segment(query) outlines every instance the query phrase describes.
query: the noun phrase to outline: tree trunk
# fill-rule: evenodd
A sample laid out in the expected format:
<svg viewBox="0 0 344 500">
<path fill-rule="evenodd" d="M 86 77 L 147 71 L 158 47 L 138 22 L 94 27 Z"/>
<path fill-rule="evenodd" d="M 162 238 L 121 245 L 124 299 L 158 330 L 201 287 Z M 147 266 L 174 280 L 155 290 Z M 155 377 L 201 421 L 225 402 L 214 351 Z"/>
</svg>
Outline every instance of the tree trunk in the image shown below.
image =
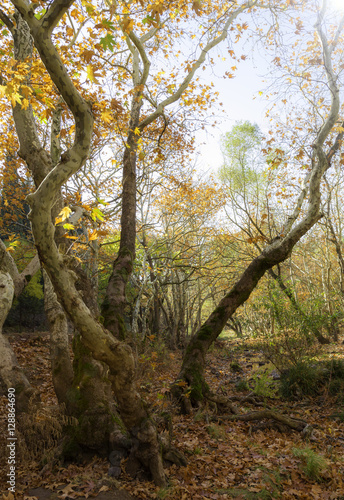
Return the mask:
<svg viewBox="0 0 344 500">
<path fill-rule="evenodd" d="M 135 381 L 136 373 L 134 357 L 130 347 L 119 341 L 97 321 L 85 303 L 75 284 L 78 278 L 75 272 L 69 268 L 70 260 L 59 251 L 54 240 L 55 227 L 51 219 L 51 210 L 61 187 L 84 163 L 89 153 L 92 136 L 93 120 L 90 104 L 85 101 L 76 90 L 50 38 L 50 34 L 64 12 L 53 9 L 47 23 L 42 23 L 32 16 L 25 3 L 13 1 L 30 27 L 39 54 L 52 79 L 74 116 L 75 122 L 75 138 L 73 146 L 62 154 L 60 162 L 45 174 L 45 164 L 51 164 L 51 160 L 41 147 L 35 128 L 33 115 L 30 107 L 24 111 L 18 104 L 14 109 L 16 116 L 16 127 L 20 143 L 20 152 L 32 172 L 37 171 L 43 174 L 43 179 L 34 193 L 28 196 L 28 202 L 31 207 L 30 219 L 32 224 L 32 230 L 39 256 L 52 283 L 59 301 L 82 337 L 83 343 L 95 359 L 109 366 L 109 378 L 123 423 L 129 431 L 136 448 L 135 454 L 142 464 L 150 470 L 153 479 L 157 485 L 165 485 L 165 477 L 162 462 L 160 446 L 156 429 L 137 390 Z M 122 213 L 122 234 L 120 251 L 114 267 L 114 296 L 118 283 L 120 295 L 119 305 L 124 303 L 126 283 L 131 272 L 135 249 L 135 240 L 131 240 L 133 232 L 135 236 L 135 205 L 128 208 L 131 219 L 126 219 L 127 212 Z M 123 181 L 123 201 L 129 203 L 124 194 L 127 185 L 131 199 L 136 196 L 136 184 L 134 189 L 131 181 L 135 174 L 135 150 L 129 151 Z M 115 311 L 115 317 L 112 325 L 116 328 L 116 314 L 120 311 Z M 131 140 L 137 143 L 133 131 Z M 19 118 L 24 112 L 25 121 Z"/>
<path fill-rule="evenodd" d="M 130 312 L 130 307 L 127 301 L 126 290 L 133 267 L 135 256 L 136 233 L 136 156 L 139 136 L 133 132 L 138 126 L 142 101 L 139 94 L 135 93 L 132 103 L 132 110 L 128 136 L 125 150 L 123 158 L 122 193 L 121 231 L 119 252 L 114 262 L 112 273 L 109 279 L 105 297 L 102 306 L 102 315 L 104 319 L 104 326 L 113 333 L 115 337 L 124 341 L 127 336 L 125 321 L 125 315 Z"/>
<path fill-rule="evenodd" d="M 44 283 L 44 299 L 45 309 L 49 324 L 50 330 L 50 348 L 52 375 L 53 385 L 59 404 L 64 404 L 68 405 L 68 399 L 67 395 L 72 386 L 73 376 L 73 370 L 72 363 L 69 351 L 68 332 L 68 325 L 67 318 L 63 309 L 58 301 L 51 282 L 46 272 L 43 269 Z"/>
</svg>

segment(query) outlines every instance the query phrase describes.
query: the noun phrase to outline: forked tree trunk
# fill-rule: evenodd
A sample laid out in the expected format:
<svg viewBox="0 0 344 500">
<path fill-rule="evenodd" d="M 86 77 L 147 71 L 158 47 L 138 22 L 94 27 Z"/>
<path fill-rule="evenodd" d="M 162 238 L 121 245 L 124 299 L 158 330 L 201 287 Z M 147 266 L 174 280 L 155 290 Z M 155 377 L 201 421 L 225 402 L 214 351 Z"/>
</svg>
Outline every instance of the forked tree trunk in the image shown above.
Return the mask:
<svg viewBox="0 0 344 500">
<path fill-rule="evenodd" d="M 157 485 L 165 485 L 165 477 L 162 462 L 161 451 L 156 429 L 137 390 L 135 361 L 131 348 L 118 340 L 97 321 L 85 303 L 75 285 L 77 277 L 74 271 L 68 268 L 69 260 L 59 252 L 54 240 L 55 228 L 51 219 L 51 210 L 61 187 L 85 162 L 89 152 L 93 128 L 93 118 L 90 105 L 79 94 L 72 83 L 50 38 L 53 29 L 73 1 L 68 2 L 60 9 L 54 9 L 40 21 L 31 15 L 31 8 L 19 0 L 12 0 L 14 4 L 28 23 L 38 52 L 51 77 L 75 117 L 75 141 L 72 147 L 61 155 L 61 160 L 52 170 L 44 168 L 52 164 L 49 155 L 41 148 L 39 139 L 35 126 L 31 108 L 24 109 L 17 105 L 14 109 L 17 131 L 20 142 L 20 153 L 27 163 L 31 171 L 40 171 L 43 179 L 36 191 L 27 198 L 32 210 L 30 216 L 34 238 L 40 259 L 54 287 L 60 302 L 80 334 L 84 345 L 95 359 L 109 366 L 109 380 L 118 405 L 119 413 L 135 444 L 135 454 L 142 464 L 150 470 L 153 479 Z M 118 264 L 124 275 L 131 272 L 132 261 L 134 254 L 124 238 Z M 19 29 L 25 29 L 24 25 L 15 27 L 16 37 Z M 132 162 L 126 175 L 132 176 Z M 126 220 L 122 220 L 122 229 L 127 224 Z"/>
</svg>

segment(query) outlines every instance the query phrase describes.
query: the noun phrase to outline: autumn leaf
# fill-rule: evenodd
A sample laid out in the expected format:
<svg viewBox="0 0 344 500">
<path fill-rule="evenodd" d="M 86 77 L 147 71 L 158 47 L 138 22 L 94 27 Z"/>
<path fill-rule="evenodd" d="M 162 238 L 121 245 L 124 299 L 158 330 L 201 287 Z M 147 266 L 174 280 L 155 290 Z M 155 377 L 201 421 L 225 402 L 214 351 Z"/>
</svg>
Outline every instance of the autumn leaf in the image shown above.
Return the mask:
<svg viewBox="0 0 344 500">
<path fill-rule="evenodd" d="M 112 111 L 110 110 L 106 110 L 101 113 L 101 120 L 105 122 L 106 123 L 110 123 L 113 119 Z"/>
<path fill-rule="evenodd" d="M 89 64 L 87 67 L 87 79 L 92 82 L 95 83 L 99 83 L 96 77 L 96 73 L 94 71 L 93 65 Z"/>
<path fill-rule="evenodd" d="M 192 6 L 192 8 L 199 17 L 202 13 L 202 4 L 201 0 L 194 0 Z"/>
<path fill-rule="evenodd" d="M 10 95 L 10 96 L 13 108 L 14 106 L 15 108 L 16 103 L 21 104 L 22 100 L 21 101 L 21 97 L 18 93 L 14 92 Z"/>
<path fill-rule="evenodd" d="M 68 218 L 72 212 L 72 210 L 67 206 L 65 207 L 64 207 L 58 215 L 60 215 L 59 216 L 55 218 L 55 225 L 60 224 L 58 223 L 62 222 Z"/>
<path fill-rule="evenodd" d="M 126 17 L 123 21 L 122 23 L 123 27 L 123 31 L 127 33 L 130 33 L 131 29 L 132 31 L 133 25 L 134 25 L 133 20 L 128 17 Z"/>
<path fill-rule="evenodd" d="M 88 236 L 89 241 L 94 241 L 98 239 L 98 235 L 97 231 L 93 231 L 91 234 L 89 231 Z"/>
</svg>

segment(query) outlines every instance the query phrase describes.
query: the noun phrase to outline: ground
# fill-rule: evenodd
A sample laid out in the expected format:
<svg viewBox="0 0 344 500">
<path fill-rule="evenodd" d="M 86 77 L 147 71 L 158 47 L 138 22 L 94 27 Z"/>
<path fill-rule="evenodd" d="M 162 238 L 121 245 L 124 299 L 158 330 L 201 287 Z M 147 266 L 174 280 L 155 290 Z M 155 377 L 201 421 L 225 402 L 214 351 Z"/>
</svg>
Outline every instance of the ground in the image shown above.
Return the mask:
<svg viewBox="0 0 344 500">
<path fill-rule="evenodd" d="M 264 360 L 253 342 L 232 339 L 219 342 L 209 354 L 207 365 L 207 381 L 214 392 L 223 396 L 244 396 L 255 390 L 255 399 L 236 404 L 242 413 L 268 407 L 306 421 L 315 429 L 309 437 L 287 429 L 282 431 L 266 427 L 262 428 L 255 422 L 219 421 L 216 405 L 209 404 L 186 416 L 180 415 L 165 396 L 178 371 L 181 357 L 179 353 L 168 353 L 161 344 L 152 343 L 139 358 L 138 367 L 141 392 L 157 417 L 162 433 L 168 434 L 168 426 L 161 416 L 165 410 L 172 415 L 173 429 L 173 444 L 187 457 L 187 467 L 166 466 L 169 485 L 166 489 L 158 489 L 151 483 L 133 479 L 123 473 L 115 480 L 108 475 L 109 463 L 106 459 L 90 458 L 87 463 L 58 465 L 49 462 L 49 450 L 59 441 L 58 411 L 50 377 L 48 334 L 11 334 L 9 337 L 20 363 L 25 369 L 33 385 L 40 390 L 42 403 L 31 417 L 36 427 L 36 448 L 32 446 L 33 451 L 21 450 L 22 456 L 17 458 L 16 500 L 94 498 L 99 500 L 160 499 L 192 500 L 205 499 L 321 499 L 344 500 L 344 409 L 341 401 L 324 392 L 316 397 L 307 397 L 292 402 L 283 400 L 275 394 L 273 382 L 265 392 L 266 381 L 262 372 Z M 6 398 L 2 397 L 0 403 L 0 434 L 7 436 Z M 8 493 L 6 482 L 7 466 L 6 460 L 1 460 L 1 489 L 4 493 L 3 498 L 14 499 Z M 344 345 L 338 343 L 321 348 L 343 357 Z M 48 458 L 45 467 L 40 462 L 43 455 Z M 8 456 L 3 442 L 1 456 Z"/>
</svg>

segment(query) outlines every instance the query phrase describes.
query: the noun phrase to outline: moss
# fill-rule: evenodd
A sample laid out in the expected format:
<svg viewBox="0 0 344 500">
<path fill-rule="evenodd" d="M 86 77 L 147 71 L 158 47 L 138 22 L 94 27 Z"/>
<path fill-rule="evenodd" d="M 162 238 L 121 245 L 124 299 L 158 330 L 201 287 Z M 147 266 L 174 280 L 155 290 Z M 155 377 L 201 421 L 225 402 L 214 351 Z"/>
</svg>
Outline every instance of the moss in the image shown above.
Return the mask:
<svg viewBox="0 0 344 500">
<path fill-rule="evenodd" d="M 79 455 L 81 451 L 81 448 L 78 443 L 74 436 L 68 436 L 64 441 L 63 445 L 62 454 L 65 460 L 72 460 L 76 459 Z"/>
<path fill-rule="evenodd" d="M 195 364 L 190 365 L 185 374 L 188 379 L 189 379 L 190 383 L 190 397 L 192 402 L 198 402 L 204 400 L 204 393 L 210 390 L 204 379 L 202 367 L 197 363 L 193 363 Z"/>
<path fill-rule="evenodd" d="M 124 434 L 127 434 L 127 430 L 122 420 L 118 415 L 112 413 L 110 414 L 112 422 L 116 424 Z"/>
<path fill-rule="evenodd" d="M 196 340 L 192 340 L 188 345 L 185 352 L 185 359 L 187 359 L 189 357 L 193 357 L 194 350 L 195 351 L 199 351 L 203 354 L 206 349 L 202 341 L 197 338 Z"/>
<path fill-rule="evenodd" d="M 212 328 L 208 326 L 204 325 L 203 325 L 199 331 L 197 335 L 197 340 L 202 341 L 210 340 L 211 338 L 212 332 Z"/>
</svg>

